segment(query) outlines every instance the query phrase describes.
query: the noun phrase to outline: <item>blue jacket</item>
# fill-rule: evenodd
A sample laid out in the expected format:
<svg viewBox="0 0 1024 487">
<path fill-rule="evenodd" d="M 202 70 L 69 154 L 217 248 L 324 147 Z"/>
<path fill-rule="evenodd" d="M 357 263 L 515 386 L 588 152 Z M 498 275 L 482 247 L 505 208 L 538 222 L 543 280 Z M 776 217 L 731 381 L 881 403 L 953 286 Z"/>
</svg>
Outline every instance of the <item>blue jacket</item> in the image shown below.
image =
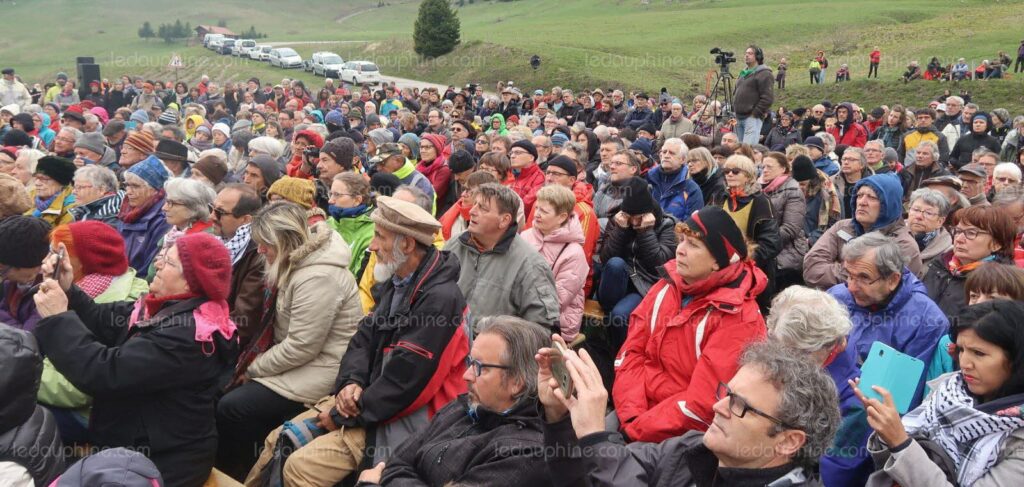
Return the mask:
<svg viewBox="0 0 1024 487">
<path fill-rule="evenodd" d="M 669 175 L 664 173 L 660 165 L 654 167 L 648 172 L 647 179 L 651 187 L 652 196 L 658 201 L 663 211 L 674 216 L 678 221 L 685 221 L 691 214 L 704 206 L 703 196 L 699 186 L 691 179 L 687 177 L 688 170 L 684 165 L 677 173 Z"/>
<path fill-rule="evenodd" d="M 830 178 L 840 171 L 840 166 L 834 161 L 826 155 L 823 155 L 821 159 L 814 161 L 814 165 L 816 169 L 819 169 L 826 173 Z"/>
<path fill-rule="evenodd" d="M 866 185 L 873 189 L 880 202 L 881 208 L 877 220 L 870 229 L 864 229 L 854 217 L 853 222 L 857 236 L 887 227 L 902 218 L 902 205 L 903 191 L 899 176 L 892 173 L 884 173 L 870 176 L 859 181 L 854 185 L 853 194 L 857 194 L 859 188 Z"/>
<path fill-rule="evenodd" d="M 623 125 L 627 127 L 635 130 L 649 121 L 653 123 L 654 114 L 649 107 L 644 109 L 636 109 L 628 113 L 624 120 Z"/>
<path fill-rule="evenodd" d="M 862 486 L 875 467 L 866 448 L 866 442 L 871 431 L 859 400 L 849 398 L 853 393 L 846 383 L 847 379 L 860 376 L 860 366 L 866 358 L 873 343 L 879 341 L 928 364 L 932 361 L 939 339 L 948 332 L 949 322 L 935 303 L 928 297 L 926 288 L 908 269 L 904 268 L 900 285 L 891 299 L 882 310 L 871 310 L 857 305 L 845 284 L 838 284 L 827 291 L 849 310 L 852 324 L 846 349 L 827 369 L 837 385 L 843 421 L 837 434 L 833 450 L 822 461 L 821 470 L 826 486 Z M 911 407 L 916 407 L 922 399 L 925 378 L 922 374 Z"/>
<path fill-rule="evenodd" d="M 145 279 L 149 268 L 158 251 L 161 239 L 170 228 L 162 211 L 163 199 L 153 204 L 149 211 L 133 223 L 126 223 L 118 219 L 117 229 L 125 241 L 125 250 L 128 257 L 130 267 L 137 270 L 137 276 Z"/>
</svg>

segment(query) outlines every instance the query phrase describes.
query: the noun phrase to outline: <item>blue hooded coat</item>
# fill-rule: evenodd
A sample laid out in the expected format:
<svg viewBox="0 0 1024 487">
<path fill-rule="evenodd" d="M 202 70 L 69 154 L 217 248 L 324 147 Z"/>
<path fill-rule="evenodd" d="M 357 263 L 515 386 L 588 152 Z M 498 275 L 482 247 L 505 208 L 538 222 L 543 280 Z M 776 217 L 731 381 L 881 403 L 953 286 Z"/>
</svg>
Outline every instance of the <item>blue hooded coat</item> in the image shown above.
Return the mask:
<svg viewBox="0 0 1024 487">
<path fill-rule="evenodd" d="M 873 343 L 879 341 L 929 364 L 932 360 L 941 337 L 948 333 L 949 322 L 938 307 L 928 296 L 926 288 L 908 269 L 904 268 L 899 286 L 889 301 L 882 306 L 870 309 L 858 305 L 845 284 L 835 285 L 827 291 L 849 310 L 852 324 L 846 349 L 827 369 L 837 385 L 843 419 L 834 444 L 835 449 L 823 458 L 820 470 L 827 486 L 862 486 L 875 468 L 866 448 L 866 442 L 871 431 L 859 399 L 847 397 L 853 394 L 845 380 L 860 376 L 860 366 L 866 358 Z M 923 397 L 925 374 L 921 375 L 911 408 L 916 407 Z"/>
<path fill-rule="evenodd" d="M 903 188 L 897 175 L 890 173 L 885 173 L 867 177 L 857 182 L 854 187 L 852 194 L 856 195 L 860 187 L 869 186 L 880 200 L 881 208 L 877 220 L 870 228 L 866 229 L 854 218 L 853 223 L 857 236 L 886 227 L 902 218 L 902 202 Z"/>
</svg>

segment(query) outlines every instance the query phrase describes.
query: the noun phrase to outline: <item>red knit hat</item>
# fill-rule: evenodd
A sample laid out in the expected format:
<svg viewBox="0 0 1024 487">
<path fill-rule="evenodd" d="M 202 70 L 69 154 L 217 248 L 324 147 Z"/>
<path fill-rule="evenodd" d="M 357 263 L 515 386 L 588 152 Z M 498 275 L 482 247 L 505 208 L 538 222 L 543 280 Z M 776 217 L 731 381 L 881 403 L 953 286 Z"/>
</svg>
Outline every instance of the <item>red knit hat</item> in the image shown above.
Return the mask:
<svg viewBox="0 0 1024 487">
<path fill-rule="evenodd" d="M 112 227 L 99 221 L 90 220 L 72 223 L 68 225 L 74 245 L 76 255 L 82 266 L 82 275 L 97 274 L 119 276 L 125 273 L 128 267 L 124 241 L 120 234 Z"/>
<path fill-rule="evenodd" d="M 295 134 L 293 138 L 297 138 L 301 137 L 306 138 L 308 142 L 318 148 L 322 147 L 324 143 L 323 137 L 318 133 L 312 130 L 301 130 Z"/>
<path fill-rule="evenodd" d="M 183 236 L 175 240 L 179 255 L 185 280 L 192 292 L 204 296 L 213 301 L 219 301 L 226 300 L 230 293 L 231 272 L 232 264 L 230 254 L 222 241 L 213 235 L 203 232 Z"/>
</svg>

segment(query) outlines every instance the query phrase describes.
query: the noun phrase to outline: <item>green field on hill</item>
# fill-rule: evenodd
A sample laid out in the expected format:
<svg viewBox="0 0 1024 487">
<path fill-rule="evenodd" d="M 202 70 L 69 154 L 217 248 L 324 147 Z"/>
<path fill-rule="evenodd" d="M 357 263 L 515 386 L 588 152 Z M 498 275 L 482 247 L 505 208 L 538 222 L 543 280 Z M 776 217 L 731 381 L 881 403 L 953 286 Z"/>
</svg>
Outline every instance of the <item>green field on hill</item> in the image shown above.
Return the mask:
<svg viewBox="0 0 1024 487">
<path fill-rule="evenodd" d="M 461 84 L 472 81 L 491 88 L 497 80 L 513 80 L 520 86 L 616 87 L 655 91 L 666 86 L 672 94 L 687 96 L 706 89 L 708 72 L 714 69 L 709 49 L 717 46 L 741 54 L 746 45 L 754 42 L 765 48 L 768 65 L 774 68 L 781 56 L 789 58 L 789 89 L 778 97 L 781 104 L 795 105 L 823 99 L 855 99 L 866 105 L 891 102 L 920 103 L 934 96 L 947 86 L 923 82 L 906 85 L 894 81 L 912 59 L 925 65 L 933 55 L 949 62 L 962 55 L 975 65 L 1002 50 L 1013 53 L 1024 35 L 1024 0 L 730 0 L 652 1 L 646 6 L 639 0 L 521 0 L 512 2 L 478 1 L 459 9 L 463 43 L 452 54 L 424 62 L 412 53 L 411 34 L 419 1 L 393 0 L 377 9 L 377 0 L 300 0 L 287 3 L 267 0 L 174 1 L 138 0 L 19 0 L 15 5 L 0 1 L 0 14 L 6 21 L 5 43 L 0 43 L 2 64 L 14 66 L 28 80 L 43 82 L 61 70 L 73 72 L 75 56 L 92 55 L 102 66 L 104 77 L 135 74 L 172 79 L 175 73 L 166 66 L 172 51 L 183 55 L 186 66 L 177 75 L 190 83 L 203 73 L 220 80 L 239 80 L 254 76 L 271 80 L 293 75 L 312 82 L 313 76 L 271 68 L 267 64 L 216 55 L 202 48 L 140 39 L 136 33 L 144 20 L 156 25 L 178 19 L 193 25 L 225 22 L 238 32 L 252 27 L 269 35 L 267 42 L 332 42 L 292 45 L 304 57 L 317 50 L 332 50 L 346 58 L 377 61 L 384 74 L 440 83 Z M 965 84 L 980 102 L 1024 112 L 1024 75 L 1010 80 Z M 818 48 L 828 52 L 830 78 L 841 63 L 849 64 L 855 82 L 842 85 L 809 86 L 805 66 Z M 855 81 L 867 71 L 867 54 L 877 45 L 884 52 L 880 79 Z M 529 69 L 528 58 L 539 53 L 543 61 L 540 70 Z"/>
</svg>

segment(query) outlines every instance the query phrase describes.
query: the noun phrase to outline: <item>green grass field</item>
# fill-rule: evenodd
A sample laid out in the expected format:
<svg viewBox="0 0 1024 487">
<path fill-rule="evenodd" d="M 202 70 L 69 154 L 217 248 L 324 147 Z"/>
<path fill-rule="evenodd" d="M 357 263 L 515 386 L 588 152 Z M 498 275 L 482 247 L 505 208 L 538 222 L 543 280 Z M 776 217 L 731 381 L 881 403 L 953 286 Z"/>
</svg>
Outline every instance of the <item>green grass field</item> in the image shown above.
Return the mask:
<svg viewBox="0 0 1024 487">
<path fill-rule="evenodd" d="M 172 51 L 183 55 L 186 67 L 177 74 L 190 83 L 203 73 L 221 80 L 238 80 L 254 76 L 271 80 L 294 75 L 311 82 L 312 77 L 250 61 L 216 55 L 204 49 L 137 38 L 136 31 L 145 19 L 156 25 L 180 19 L 195 25 L 225 21 L 238 32 L 251 26 L 270 35 L 269 41 L 348 41 L 335 44 L 294 46 L 304 57 L 316 50 L 333 50 L 347 59 L 363 58 L 377 61 L 384 74 L 441 83 L 478 82 L 490 87 L 498 80 L 514 80 L 521 86 L 616 87 L 656 91 L 662 87 L 685 97 L 706 89 L 706 76 L 714 67 L 708 49 L 718 46 L 738 53 L 752 41 L 764 47 L 771 68 L 784 56 L 790 58 L 789 90 L 778 95 L 778 104 L 796 105 L 824 99 L 854 99 L 865 105 L 896 102 L 919 103 L 934 96 L 946 86 L 922 82 L 905 86 L 894 82 L 910 60 L 919 60 L 924 66 L 933 55 L 949 61 L 960 55 L 975 63 L 995 57 L 997 50 L 1013 52 L 1024 35 L 1024 0 L 830 0 L 696 0 L 677 2 L 654 0 L 646 7 L 638 0 L 522 0 L 515 2 L 480 2 L 460 8 L 463 44 L 450 55 L 426 62 L 412 54 L 411 33 L 419 1 L 393 0 L 378 10 L 376 0 L 304 0 L 287 3 L 267 0 L 169 1 L 65 0 L 19 0 L 16 5 L 0 3 L 7 27 L 0 52 L 3 64 L 15 66 L 26 79 L 44 81 L 60 70 L 73 71 L 75 56 L 92 55 L 101 63 L 105 78 L 131 73 L 172 79 L 173 71 L 165 67 Z M 877 44 L 884 53 L 880 79 L 840 85 L 809 86 L 805 66 L 818 48 L 829 53 L 831 75 L 841 63 L 849 63 L 855 81 L 867 72 L 867 54 Z M 981 102 L 1024 112 L 1024 75 L 1008 81 L 969 84 L 968 88 Z M 541 70 L 530 70 L 527 59 L 534 53 L 543 57 Z"/>
</svg>

